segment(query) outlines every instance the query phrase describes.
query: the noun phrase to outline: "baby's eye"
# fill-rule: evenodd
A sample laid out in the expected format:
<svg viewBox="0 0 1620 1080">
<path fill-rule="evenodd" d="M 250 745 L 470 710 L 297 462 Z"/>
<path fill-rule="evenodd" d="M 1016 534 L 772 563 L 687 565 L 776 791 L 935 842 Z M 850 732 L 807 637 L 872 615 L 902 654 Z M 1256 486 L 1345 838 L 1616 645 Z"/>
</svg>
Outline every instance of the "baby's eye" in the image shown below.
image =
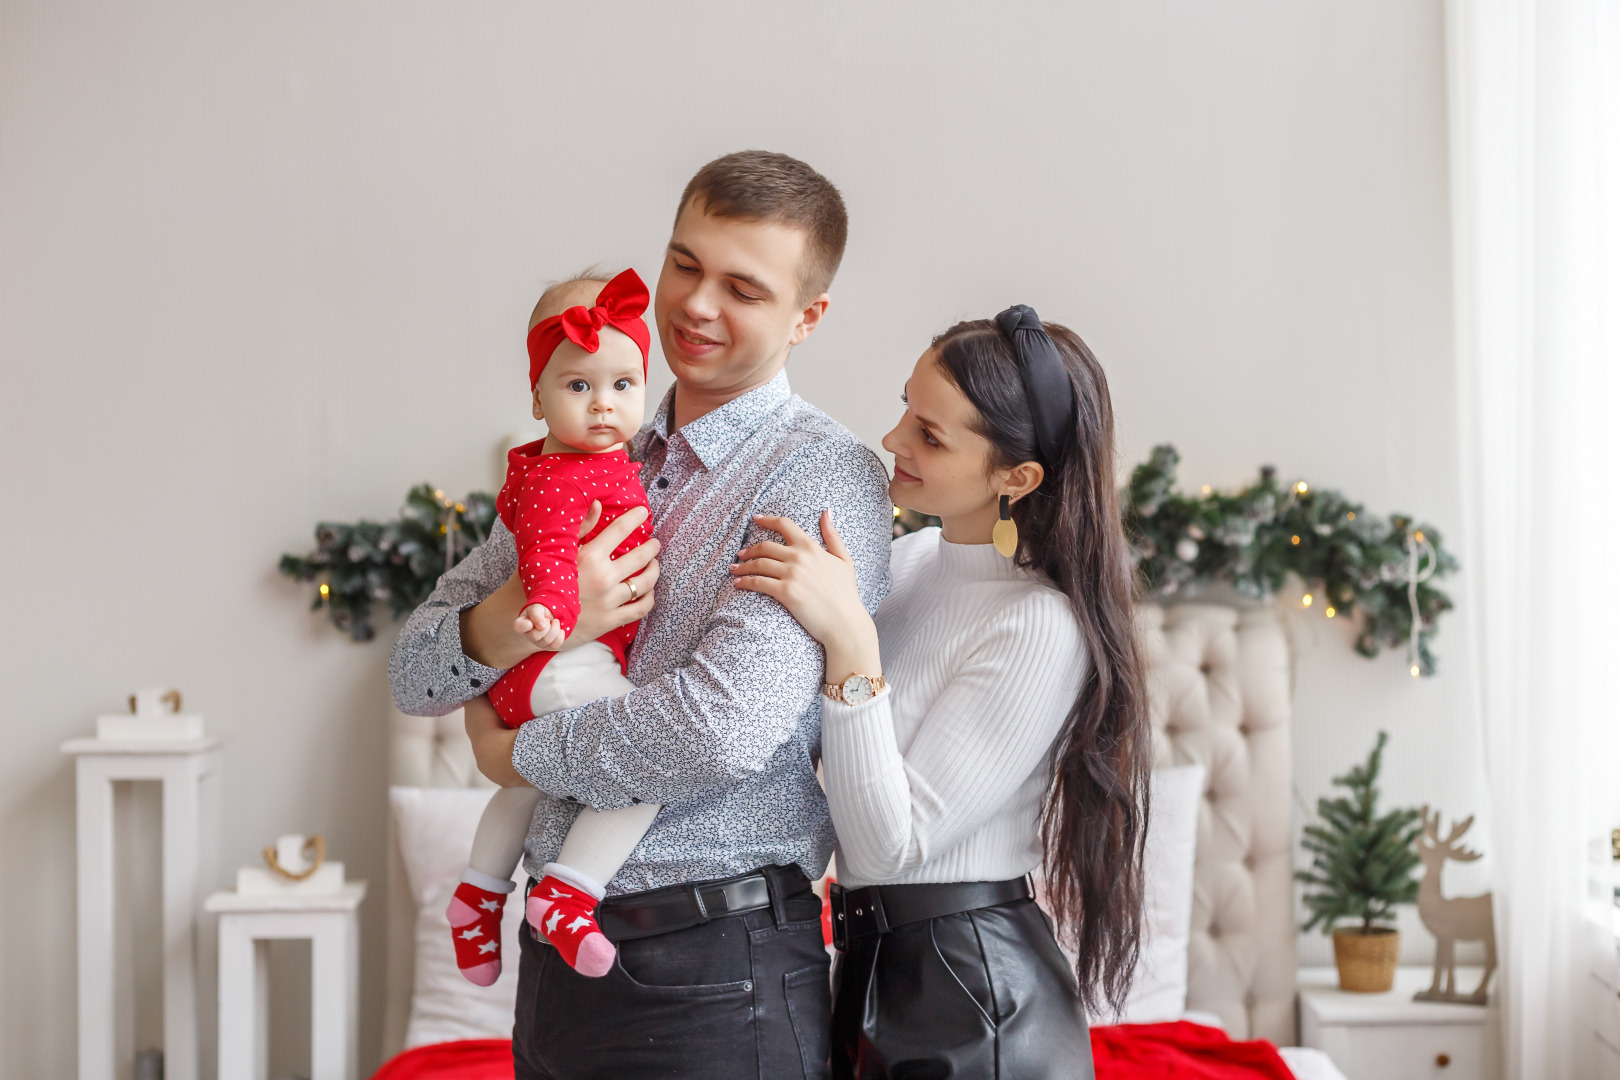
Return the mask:
<svg viewBox="0 0 1620 1080">
<path fill-rule="evenodd" d="M 572 392 L 577 393 L 582 393 L 587 392 L 590 388 L 587 381 L 579 379 L 571 381 L 568 385 L 568 389 Z"/>
<path fill-rule="evenodd" d="M 621 378 L 615 382 L 614 387 L 616 391 L 623 392 L 631 388 L 631 381 L 626 378 Z"/>
<path fill-rule="evenodd" d="M 694 273 L 698 268 L 694 265 L 684 264 L 677 259 L 674 263 L 675 268 L 682 273 Z"/>
</svg>

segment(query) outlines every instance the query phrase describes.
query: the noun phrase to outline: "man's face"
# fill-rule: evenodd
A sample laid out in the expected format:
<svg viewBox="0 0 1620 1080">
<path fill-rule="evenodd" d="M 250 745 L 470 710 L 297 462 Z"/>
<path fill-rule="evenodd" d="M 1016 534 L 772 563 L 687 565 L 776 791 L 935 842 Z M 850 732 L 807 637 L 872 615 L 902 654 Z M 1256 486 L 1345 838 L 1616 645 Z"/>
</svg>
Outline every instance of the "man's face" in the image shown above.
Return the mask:
<svg viewBox="0 0 1620 1080">
<path fill-rule="evenodd" d="M 799 296 L 806 235 L 802 229 L 774 223 L 720 218 L 706 214 L 700 204 L 686 206 L 677 220 L 658 281 L 654 303 L 656 323 L 668 365 L 681 387 L 710 394 L 742 393 L 769 380 L 781 369 L 789 349 L 810 335 L 826 306 L 827 294 L 804 300 Z"/>
</svg>

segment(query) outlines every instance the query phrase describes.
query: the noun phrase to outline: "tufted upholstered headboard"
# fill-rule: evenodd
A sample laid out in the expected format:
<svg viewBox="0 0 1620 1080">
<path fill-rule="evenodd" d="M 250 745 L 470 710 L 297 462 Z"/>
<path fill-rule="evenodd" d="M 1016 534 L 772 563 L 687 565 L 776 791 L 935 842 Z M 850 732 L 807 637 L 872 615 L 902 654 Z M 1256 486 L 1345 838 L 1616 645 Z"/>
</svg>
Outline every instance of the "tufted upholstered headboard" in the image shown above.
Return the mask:
<svg viewBox="0 0 1620 1080">
<path fill-rule="evenodd" d="M 1185 604 L 1167 608 L 1146 605 L 1138 611 L 1138 624 L 1147 653 L 1157 766 L 1197 762 L 1206 767 L 1206 785 L 1199 816 L 1190 950 L 1188 1008 L 1217 1014 L 1235 1039 L 1262 1037 L 1284 1046 L 1295 1042 L 1295 947 L 1291 839 L 1291 663 L 1286 637 L 1276 615 L 1269 609 L 1244 610 L 1212 604 Z"/>
<path fill-rule="evenodd" d="M 1138 624 L 1147 653 L 1157 766 L 1201 762 L 1207 777 L 1199 824 L 1189 968 L 1188 1008 L 1218 1015 L 1234 1038 L 1264 1037 L 1280 1044 L 1294 1043 L 1295 944 L 1291 846 L 1290 657 L 1283 629 L 1271 610 L 1245 610 L 1214 604 L 1185 604 L 1167 608 L 1146 605 L 1138 611 Z M 394 785 L 444 787 L 491 786 L 476 770 L 459 711 L 436 719 L 393 714 L 390 778 Z M 397 846 L 390 831 L 384 1053 L 390 1055 L 401 1049 L 407 1024 L 412 980 L 414 911 Z"/>
</svg>

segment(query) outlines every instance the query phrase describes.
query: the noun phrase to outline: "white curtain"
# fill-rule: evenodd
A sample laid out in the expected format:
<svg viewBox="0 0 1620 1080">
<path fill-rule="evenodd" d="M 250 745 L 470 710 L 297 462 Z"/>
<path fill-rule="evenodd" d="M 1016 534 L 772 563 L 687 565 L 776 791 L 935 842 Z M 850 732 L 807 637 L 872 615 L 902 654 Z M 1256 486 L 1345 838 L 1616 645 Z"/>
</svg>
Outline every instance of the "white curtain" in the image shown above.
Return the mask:
<svg viewBox="0 0 1620 1080">
<path fill-rule="evenodd" d="M 1457 385 L 1466 515 L 1463 547 L 1492 799 L 1494 882 L 1506 1080 L 1550 1080 L 1594 1074 L 1600 1053 L 1583 996 L 1592 993 L 1584 951 L 1590 841 L 1620 823 L 1620 773 L 1609 733 L 1620 719 L 1620 366 L 1620 0 L 1446 0 L 1453 204 Z"/>
</svg>

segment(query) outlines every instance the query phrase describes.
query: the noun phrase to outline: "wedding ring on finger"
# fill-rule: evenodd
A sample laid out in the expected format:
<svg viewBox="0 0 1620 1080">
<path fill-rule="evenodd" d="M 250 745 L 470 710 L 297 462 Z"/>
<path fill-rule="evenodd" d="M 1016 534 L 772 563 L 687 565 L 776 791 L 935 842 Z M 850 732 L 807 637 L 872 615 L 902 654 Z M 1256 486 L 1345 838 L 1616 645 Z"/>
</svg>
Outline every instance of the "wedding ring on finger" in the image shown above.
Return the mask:
<svg viewBox="0 0 1620 1080">
<path fill-rule="evenodd" d="M 632 580 L 626 579 L 625 584 L 630 588 L 631 602 L 634 602 L 639 599 L 639 592 L 636 586 Z"/>
</svg>

